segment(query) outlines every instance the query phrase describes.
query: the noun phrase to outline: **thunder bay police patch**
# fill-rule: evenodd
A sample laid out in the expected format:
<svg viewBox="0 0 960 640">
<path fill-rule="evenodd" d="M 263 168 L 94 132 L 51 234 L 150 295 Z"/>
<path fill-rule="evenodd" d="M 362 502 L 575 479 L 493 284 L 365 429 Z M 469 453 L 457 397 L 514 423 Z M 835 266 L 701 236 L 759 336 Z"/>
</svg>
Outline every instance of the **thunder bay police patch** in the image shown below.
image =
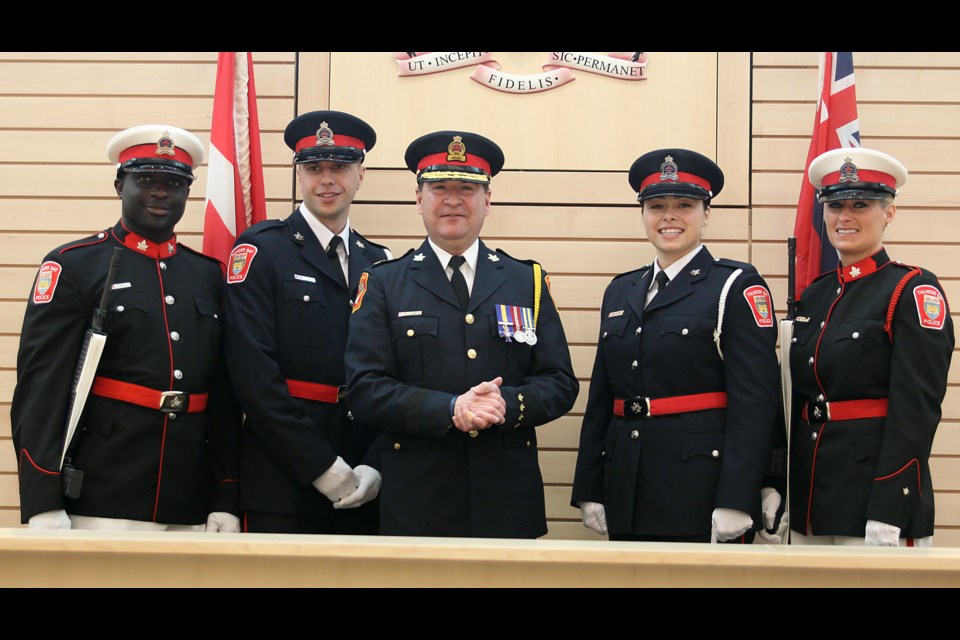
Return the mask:
<svg viewBox="0 0 960 640">
<path fill-rule="evenodd" d="M 774 315 L 772 311 L 770 303 L 771 297 L 769 291 L 764 287 L 760 285 L 757 285 L 747 288 L 743 293 L 753 314 L 756 324 L 760 327 L 770 327 L 774 326 Z"/>
<path fill-rule="evenodd" d="M 922 285 L 914 288 L 914 295 L 921 327 L 936 330 L 942 330 L 948 312 L 945 300 L 937 287 L 929 285 Z"/>
<path fill-rule="evenodd" d="M 234 248 L 229 257 L 227 268 L 227 284 L 233 284 L 243 282 L 248 274 L 253 260 L 258 250 L 255 246 L 248 244 L 241 244 Z"/>
<path fill-rule="evenodd" d="M 33 294 L 33 302 L 36 304 L 44 304 L 52 301 L 62 268 L 59 264 L 53 261 L 48 261 L 43 263 L 40 267 Z"/>
</svg>

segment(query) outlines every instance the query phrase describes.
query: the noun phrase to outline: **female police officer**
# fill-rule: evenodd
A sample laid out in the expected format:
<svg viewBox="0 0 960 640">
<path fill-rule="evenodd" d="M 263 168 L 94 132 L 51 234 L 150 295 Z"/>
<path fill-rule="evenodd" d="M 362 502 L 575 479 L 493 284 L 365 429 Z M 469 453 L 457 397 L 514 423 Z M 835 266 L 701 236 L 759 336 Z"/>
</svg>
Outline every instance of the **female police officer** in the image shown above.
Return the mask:
<svg viewBox="0 0 960 640">
<path fill-rule="evenodd" d="M 771 298 L 765 282 L 752 265 L 714 257 L 699 241 L 711 215 L 710 201 L 723 187 L 723 173 L 711 159 L 685 149 L 660 149 L 641 156 L 630 168 L 629 183 L 638 194 L 646 235 L 657 251 L 655 263 L 616 277 L 607 288 L 602 304 L 599 342 L 580 439 L 580 447 L 571 503 L 581 508 L 584 525 L 614 540 L 735 541 L 760 525 L 760 494 L 778 409 L 778 367 L 775 354 L 776 328 Z"/>
<path fill-rule="evenodd" d="M 804 290 L 798 305 L 790 360 L 794 392 L 791 461 L 791 542 L 805 544 L 930 545 L 934 525 L 934 501 L 928 459 L 940 417 L 954 341 L 953 327 L 944 293 L 935 275 L 925 270 L 891 261 L 882 245 L 884 231 L 896 214 L 893 198 L 907 177 L 907 168 L 889 155 L 861 147 L 824 152 L 811 163 L 808 178 L 819 191 L 827 234 L 841 261 L 837 269 L 823 275 Z"/>
</svg>

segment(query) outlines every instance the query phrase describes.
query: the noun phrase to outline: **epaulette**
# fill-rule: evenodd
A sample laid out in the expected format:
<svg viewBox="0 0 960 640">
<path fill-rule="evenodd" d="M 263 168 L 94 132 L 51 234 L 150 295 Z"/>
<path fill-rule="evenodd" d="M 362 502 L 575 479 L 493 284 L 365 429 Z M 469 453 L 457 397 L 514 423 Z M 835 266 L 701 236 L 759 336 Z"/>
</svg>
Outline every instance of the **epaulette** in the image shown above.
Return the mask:
<svg viewBox="0 0 960 640">
<path fill-rule="evenodd" d="M 269 230 L 286 227 L 286 219 L 269 219 L 257 223 L 245 230 L 241 235 L 256 235 Z"/>
<path fill-rule="evenodd" d="M 619 274 L 612 279 L 611 282 L 626 276 L 637 274 L 643 276 L 647 270 L 648 270 L 652 267 L 652 263 L 643 266 L 637 269 Z"/>
<path fill-rule="evenodd" d="M 64 252 L 86 246 L 96 245 L 106 241 L 109 237 L 111 229 L 107 229 L 85 237 L 68 243 L 61 246 L 54 250 L 58 254 L 63 254 Z"/>
<path fill-rule="evenodd" d="M 193 254 L 206 259 L 214 263 L 222 268 L 226 268 L 223 262 L 216 258 L 205 254 L 185 244 L 178 242 L 179 248 L 187 251 Z"/>
<path fill-rule="evenodd" d="M 414 252 L 414 248 L 410 248 L 407 252 L 400 256 L 389 259 L 380 260 L 373 263 L 370 268 L 392 263 L 396 262 L 405 258 L 409 255 Z"/>
<path fill-rule="evenodd" d="M 733 260 L 725 258 L 715 258 L 713 262 L 717 265 L 729 268 L 734 270 L 739 269 L 743 269 L 744 271 L 755 270 L 755 267 L 750 263 Z"/>
<path fill-rule="evenodd" d="M 530 259 L 525 260 L 516 258 L 510 255 L 502 249 L 499 248 L 495 249 L 495 253 L 499 254 L 516 262 L 532 266 L 539 263 L 538 261 Z"/>
</svg>

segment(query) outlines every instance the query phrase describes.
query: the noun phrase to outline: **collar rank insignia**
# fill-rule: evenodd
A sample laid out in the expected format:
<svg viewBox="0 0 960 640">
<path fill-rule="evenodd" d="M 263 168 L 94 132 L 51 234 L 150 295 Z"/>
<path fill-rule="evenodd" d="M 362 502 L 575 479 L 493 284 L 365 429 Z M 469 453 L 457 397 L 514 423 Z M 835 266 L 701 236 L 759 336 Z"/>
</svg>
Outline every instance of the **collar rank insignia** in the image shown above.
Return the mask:
<svg viewBox="0 0 960 640">
<path fill-rule="evenodd" d="M 659 182 L 668 181 L 677 182 L 679 181 L 678 170 L 678 166 L 673 160 L 672 156 L 669 155 L 665 157 L 665 161 L 660 168 L 661 172 L 659 178 Z"/>
<path fill-rule="evenodd" d="M 488 254 L 487 258 L 492 262 L 497 262 L 501 259 L 497 255 L 490 253 L 492 254 Z"/>
<path fill-rule="evenodd" d="M 699 276 L 701 271 L 700 269 L 694 269 L 689 272 L 691 276 Z"/>
<path fill-rule="evenodd" d="M 466 162 L 466 147 L 462 140 L 462 136 L 454 136 L 452 142 L 448 145 L 447 156 L 447 161 L 451 161 Z"/>
<path fill-rule="evenodd" d="M 145 251 L 148 249 L 148 245 L 146 241 L 145 240 L 141 240 L 137 245 L 137 249 L 142 250 L 140 251 Z"/>
<path fill-rule="evenodd" d="M 839 171 L 839 182 L 860 182 L 856 165 L 854 165 L 850 157 L 846 157 Z"/>
<path fill-rule="evenodd" d="M 365 246 L 361 241 L 357 240 L 356 239 L 355 245 L 356 243 L 356 246 L 362 249 L 363 248 L 365 248 Z"/>
<path fill-rule="evenodd" d="M 858 267 L 854 266 L 850 268 L 850 277 L 853 278 L 859 277 L 861 273 L 861 271 Z"/>
<path fill-rule="evenodd" d="M 298 231 L 293 236 L 296 241 L 301 242 L 304 240 L 304 236 Z"/>
<path fill-rule="evenodd" d="M 414 262 L 421 262 L 425 259 L 425 255 L 422 253 L 421 253 L 414 255 L 413 258 L 412 258 Z"/>
<path fill-rule="evenodd" d="M 157 143 L 157 148 L 155 152 L 156 155 L 164 155 L 175 156 L 175 145 L 168 131 L 164 131 Z"/>
<path fill-rule="evenodd" d="M 316 133 L 317 142 L 315 146 L 320 147 L 330 147 L 335 146 L 334 138 L 334 134 L 326 121 L 322 121 Z"/>
<path fill-rule="evenodd" d="M 168 243 L 167 245 L 167 249 L 168 253 L 173 253 L 175 249 L 174 245 L 172 243 Z"/>
</svg>

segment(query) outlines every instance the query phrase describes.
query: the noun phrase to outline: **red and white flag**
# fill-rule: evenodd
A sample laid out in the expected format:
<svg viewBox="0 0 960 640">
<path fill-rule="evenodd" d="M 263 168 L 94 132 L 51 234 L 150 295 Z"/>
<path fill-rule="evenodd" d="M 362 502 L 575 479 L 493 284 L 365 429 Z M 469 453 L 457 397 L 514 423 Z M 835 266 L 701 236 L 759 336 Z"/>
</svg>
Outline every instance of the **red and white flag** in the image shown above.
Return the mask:
<svg viewBox="0 0 960 640">
<path fill-rule="evenodd" d="M 249 226 L 266 219 L 266 208 L 260 138 L 252 58 L 250 52 L 221 52 L 219 56 L 213 109 L 203 241 L 203 253 L 226 264 L 236 238 Z"/>
<path fill-rule="evenodd" d="M 808 180 L 809 166 L 813 159 L 825 152 L 837 148 L 861 146 L 854 78 L 852 52 L 826 52 L 821 54 L 819 72 L 819 93 L 812 137 L 805 165 L 796 218 L 794 234 L 797 240 L 795 297 L 799 299 L 803 290 L 821 273 L 836 268 L 838 262 L 836 253 L 830 245 L 825 231 L 823 219 L 823 206 L 817 200 L 815 190 Z"/>
</svg>

